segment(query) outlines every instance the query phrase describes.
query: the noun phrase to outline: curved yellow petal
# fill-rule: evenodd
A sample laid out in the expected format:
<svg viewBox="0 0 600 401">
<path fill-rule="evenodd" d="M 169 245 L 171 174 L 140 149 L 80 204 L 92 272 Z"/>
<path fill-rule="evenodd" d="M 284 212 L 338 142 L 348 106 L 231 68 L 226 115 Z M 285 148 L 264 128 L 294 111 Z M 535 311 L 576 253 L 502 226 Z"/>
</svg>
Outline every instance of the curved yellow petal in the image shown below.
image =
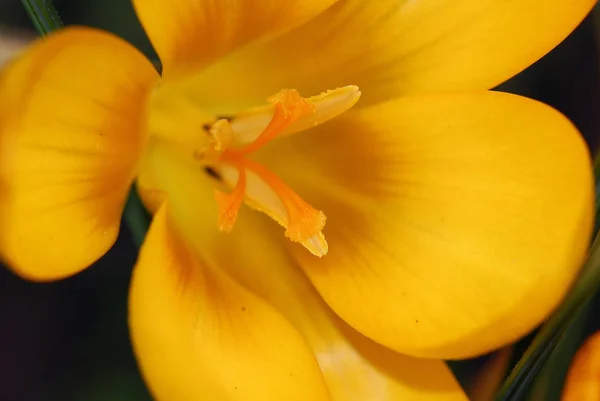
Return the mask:
<svg viewBox="0 0 600 401">
<path fill-rule="evenodd" d="M 315 16 L 338 0 L 294 0 L 282 1 L 262 0 L 258 1 L 232 0 L 170 0 L 167 6 L 162 0 L 133 0 L 137 14 L 160 58 L 163 66 L 163 77 L 168 78 L 174 75 L 196 72 L 218 58 L 240 46 L 255 40 L 272 36 L 291 29 Z"/>
<path fill-rule="evenodd" d="M 130 325 L 134 347 L 144 377 L 157 400 L 256 400 L 325 401 L 330 399 L 316 361 L 303 339 L 283 317 L 267 304 L 233 281 L 209 262 L 201 259 L 181 238 L 167 216 L 168 201 L 155 215 L 133 274 L 130 298 Z"/>
<path fill-rule="evenodd" d="M 329 254 L 319 260 L 298 247 L 292 248 L 302 266 L 326 301 L 342 318 L 365 335 L 400 352 L 412 355 L 449 359 L 479 355 L 517 339 L 539 324 L 563 298 L 585 257 L 593 219 L 593 185 L 591 165 L 586 145 L 572 124 L 556 111 L 538 102 L 504 93 L 479 92 L 467 94 L 424 95 L 402 98 L 355 112 L 351 111 L 311 133 L 285 138 L 266 150 L 259 161 L 268 166 L 315 207 L 327 213 L 327 225 L 323 232 L 329 243 Z"/>
<path fill-rule="evenodd" d="M 151 148 L 140 178 L 141 185 L 155 188 L 169 193 L 169 207 L 174 217 L 181 225 L 186 237 L 201 252 L 231 277 L 280 311 L 304 337 L 317 359 L 333 401 L 363 401 L 367 400 L 388 401 L 406 400 L 431 401 L 466 401 L 463 391 L 445 365 L 440 360 L 423 360 L 400 355 L 373 342 L 351 328 L 337 317 L 326 305 L 286 251 L 280 229 L 265 216 L 249 209 L 242 209 L 236 226 L 230 234 L 217 232 L 217 209 L 212 198 L 212 185 L 202 171 L 181 163 L 181 159 L 161 146 Z M 151 203 L 151 192 L 142 191 L 145 200 Z"/>
<path fill-rule="evenodd" d="M 376 1 L 346 0 L 338 3 L 310 22 L 268 43 L 258 43 L 232 55 L 197 77 L 197 81 L 187 87 L 200 104 L 218 114 L 227 114 L 259 103 L 267 96 L 283 88 L 296 88 L 302 93 L 317 93 L 327 88 L 358 85 L 363 93 L 358 107 L 393 98 L 402 94 L 492 88 L 527 67 L 553 48 L 571 32 L 596 2 L 592 0 L 558 0 L 550 1 L 528 0 L 380 0 Z"/>
<path fill-rule="evenodd" d="M 109 249 L 117 237 L 122 209 L 145 139 L 144 114 L 147 94 L 158 77 L 151 64 L 134 47 L 107 33 L 85 28 L 68 28 L 39 41 L 0 73 L 0 255 L 19 275 L 38 280 L 56 279 L 76 273 L 91 264 Z"/>
<path fill-rule="evenodd" d="M 597 401 L 600 397 L 600 332 L 596 332 L 586 340 L 582 347 L 577 352 L 571 363 L 565 382 L 561 399 L 563 401 Z"/>
</svg>

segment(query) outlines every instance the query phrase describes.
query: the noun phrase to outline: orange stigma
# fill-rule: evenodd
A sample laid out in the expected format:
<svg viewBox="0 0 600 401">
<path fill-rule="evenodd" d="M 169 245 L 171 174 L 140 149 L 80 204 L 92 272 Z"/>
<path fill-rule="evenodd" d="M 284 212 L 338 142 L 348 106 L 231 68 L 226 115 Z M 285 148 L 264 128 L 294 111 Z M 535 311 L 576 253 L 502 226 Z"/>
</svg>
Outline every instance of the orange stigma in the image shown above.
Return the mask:
<svg viewBox="0 0 600 401">
<path fill-rule="evenodd" d="M 255 174 L 272 189 L 282 202 L 286 210 L 288 218 L 287 224 L 281 222 L 286 228 L 285 236 L 295 242 L 301 242 L 307 240 L 321 231 L 325 225 L 326 218 L 323 212 L 315 209 L 306 202 L 290 188 L 278 177 L 263 166 L 250 160 L 244 160 L 244 167 Z"/>
<path fill-rule="evenodd" d="M 285 89 L 268 99 L 273 105 L 252 111 L 229 120 L 223 119 L 216 121 L 208 130 L 216 145 L 202 154 L 204 160 L 213 160 L 215 164 L 220 164 L 223 180 L 234 189 L 228 194 L 217 191 L 215 195 L 218 207 L 218 222 L 220 230 L 230 232 L 234 226 L 240 207 L 244 201 L 251 207 L 269 215 L 286 229 L 285 236 L 294 242 L 300 243 L 313 254 L 320 257 L 327 253 L 328 247 L 322 232 L 326 222 L 325 214 L 311 206 L 289 187 L 276 175 L 262 165 L 247 158 L 247 156 L 257 151 L 271 141 L 279 136 L 304 130 L 328 120 L 344 112 L 354 105 L 361 94 L 356 86 L 347 86 L 310 98 L 304 98 L 295 90 Z"/>
<path fill-rule="evenodd" d="M 218 219 L 219 229 L 230 233 L 237 218 L 238 212 L 243 202 L 246 189 L 246 173 L 241 167 L 238 171 L 238 180 L 235 187 L 231 193 L 224 193 L 219 191 L 215 191 L 215 199 L 217 203 L 219 211 Z"/>
<path fill-rule="evenodd" d="M 301 117 L 315 113 L 315 108 L 295 90 L 283 90 L 271 97 L 267 100 L 275 104 L 275 108 L 272 119 L 264 130 L 251 144 L 239 149 L 228 149 L 227 151 L 230 157 L 235 156 L 243 156 L 257 151 L 270 141 L 275 138 L 285 129 Z"/>
</svg>

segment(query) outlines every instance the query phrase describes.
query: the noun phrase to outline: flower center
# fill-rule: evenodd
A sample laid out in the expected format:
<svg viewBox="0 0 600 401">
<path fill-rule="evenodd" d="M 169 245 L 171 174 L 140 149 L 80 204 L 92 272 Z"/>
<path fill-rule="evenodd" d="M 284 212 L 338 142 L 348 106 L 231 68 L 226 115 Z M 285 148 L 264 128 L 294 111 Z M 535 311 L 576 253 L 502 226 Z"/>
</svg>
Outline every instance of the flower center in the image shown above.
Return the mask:
<svg viewBox="0 0 600 401">
<path fill-rule="evenodd" d="M 230 232 L 234 225 L 241 205 L 245 202 L 251 207 L 269 215 L 286 229 L 285 236 L 292 241 L 300 243 L 313 254 L 320 257 L 327 253 L 328 246 L 322 232 L 326 221 L 325 213 L 311 206 L 289 187 L 276 175 L 260 164 L 250 160 L 248 156 L 260 149 L 275 138 L 317 125 L 342 113 L 354 105 L 361 94 L 356 86 L 348 86 L 310 98 L 304 98 L 295 90 L 283 90 L 268 99 L 271 105 L 239 115 L 230 120 L 226 119 L 219 119 L 209 127 L 211 146 L 196 154 L 197 159 L 208 165 L 215 166 L 222 174 L 224 180 L 233 190 L 228 193 L 216 191 L 215 196 L 219 209 L 218 224 L 220 230 Z"/>
</svg>

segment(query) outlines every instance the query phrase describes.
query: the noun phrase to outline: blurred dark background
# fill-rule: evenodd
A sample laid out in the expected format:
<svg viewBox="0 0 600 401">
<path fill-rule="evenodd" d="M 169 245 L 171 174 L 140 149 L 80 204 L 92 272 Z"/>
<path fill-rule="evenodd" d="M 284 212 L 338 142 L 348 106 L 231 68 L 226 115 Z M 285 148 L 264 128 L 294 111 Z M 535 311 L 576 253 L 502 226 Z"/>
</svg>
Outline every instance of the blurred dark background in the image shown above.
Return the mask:
<svg viewBox="0 0 600 401">
<path fill-rule="evenodd" d="M 135 365 L 127 330 L 127 294 L 130 275 L 137 251 L 127 227 L 123 226 L 121 234 L 114 248 L 95 265 L 73 278 L 50 284 L 41 284 L 25 282 L 0 265 L 0 401 L 88 401 L 113 400 L 144 401 L 150 399 Z M 596 10 L 569 38 L 543 59 L 519 75 L 502 85 L 498 89 L 531 97 L 549 104 L 566 114 L 578 127 L 594 152 L 600 136 L 600 68 L 598 60 L 600 37 L 600 10 Z M 55 5 L 65 24 L 89 25 L 112 31 L 133 43 L 151 57 L 152 49 L 138 23 L 129 0 L 54 0 Z M 26 38 L 36 34 L 19 0 L 0 0 L 0 31 Z M 597 328 L 593 321 L 586 331 Z"/>
</svg>

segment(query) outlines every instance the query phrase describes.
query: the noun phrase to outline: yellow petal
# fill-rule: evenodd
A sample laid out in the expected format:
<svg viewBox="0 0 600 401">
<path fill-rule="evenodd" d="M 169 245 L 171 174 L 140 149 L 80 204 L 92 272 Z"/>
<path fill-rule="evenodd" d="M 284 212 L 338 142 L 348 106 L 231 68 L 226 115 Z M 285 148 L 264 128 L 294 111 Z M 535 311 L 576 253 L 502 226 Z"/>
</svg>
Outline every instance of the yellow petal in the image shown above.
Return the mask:
<svg viewBox="0 0 600 401">
<path fill-rule="evenodd" d="M 569 368 L 569 371 L 563 388 L 562 401 L 598 401 L 600 398 L 600 332 L 597 332 L 589 337 L 581 348 L 577 352 Z"/>
<path fill-rule="evenodd" d="M 195 72 L 221 56 L 242 45 L 261 38 L 270 37 L 290 29 L 308 20 L 323 11 L 338 0 L 294 0 L 282 1 L 262 0 L 258 1 L 230 0 L 226 1 L 216 0 L 172 0 L 166 5 L 163 1 L 151 0 L 133 0 L 134 5 L 139 18 L 160 57 L 163 67 L 163 77 L 168 78 L 177 74 Z"/>
<path fill-rule="evenodd" d="M 167 217 L 168 200 L 155 216 L 134 271 L 130 299 L 130 324 L 134 347 L 144 377 L 157 400 L 255 400 L 326 401 L 330 398 L 316 361 L 300 334 L 274 309 L 239 285 L 210 263 L 201 259 L 181 238 Z"/>
<path fill-rule="evenodd" d="M 281 236 L 280 229 L 264 216 L 248 209 L 242 209 L 237 223 L 232 232 L 227 234 L 217 231 L 216 224 L 217 207 L 211 199 L 212 186 L 202 172 L 182 163 L 180 158 L 163 147 L 152 146 L 140 177 L 144 184 L 169 193 L 169 208 L 196 249 L 244 286 L 279 310 L 304 337 L 318 361 L 333 401 L 363 401 L 367 400 L 388 401 L 406 400 L 433 401 L 462 401 L 466 399 L 460 387 L 448 369 L 441 361 L 417 359 L 401 355 L 378 345 L 358 333 L 343 322 L 326 306 L 310 283 L 294 263 L 283 244 L 286 240 Z"/>
<path fill-rule="evenodd" d="M 284 138 L 268 149 L 256 160 L 267 165 L 310 203 L 327 214 L 328 220 L 324 233 L 329 243 L 329 254 L 319 260 L 298 247 L 293 248 L 301 264 L 326 301 L 346 321 L 367 336 L 402 353 L 426 357 L 459 358 L 482 354 L 519 338 L 541 322 L 562 299 L 584 259 L 592 226 L 593 194 L 592 172 L 587 147 L 573 125 L 557 112 L 540 103 L 504 93 L 480 92 L 468 94 L 426 95 L 406 97 L 359 111 L 350 111 L 311 133 Z"/>
<path fill-rule="evenodd" d="M 40 40 L 0 74 L 0 254 L 17 273 L 33 279 L 43 280 L 61 278 L 77 272 L 94 262 L 112 246 L 118 233 L 122 208 L 145 140 L 144 113 L 147 94 L 157 76 L 151 64 L 133 47 L 110 34 L 86 28 L 69 28 Z"/>
<path fill-rule="evenodd" d="M 316 93 L 324 88 L 358 85 L 363 93 L 359 107 L 407 93 L 491 88 L 521 71 L 553 48 L 571 32 L 596 2 L 592 0 L 557 0 L 541 2 L 537 0 L 426 0 L 417 1 L 381 0 L 376 1 L 346 0 L 338 3 L 310 22 L 268 43 L 258 43 L 232 55 L 197 77 L 197 81 L 187 87 L 198 103 L 218 114 L 227 114 L 260 103 L 262 99 L 282 88 L 296 88 L 302 93 Z"/>
</svg>

